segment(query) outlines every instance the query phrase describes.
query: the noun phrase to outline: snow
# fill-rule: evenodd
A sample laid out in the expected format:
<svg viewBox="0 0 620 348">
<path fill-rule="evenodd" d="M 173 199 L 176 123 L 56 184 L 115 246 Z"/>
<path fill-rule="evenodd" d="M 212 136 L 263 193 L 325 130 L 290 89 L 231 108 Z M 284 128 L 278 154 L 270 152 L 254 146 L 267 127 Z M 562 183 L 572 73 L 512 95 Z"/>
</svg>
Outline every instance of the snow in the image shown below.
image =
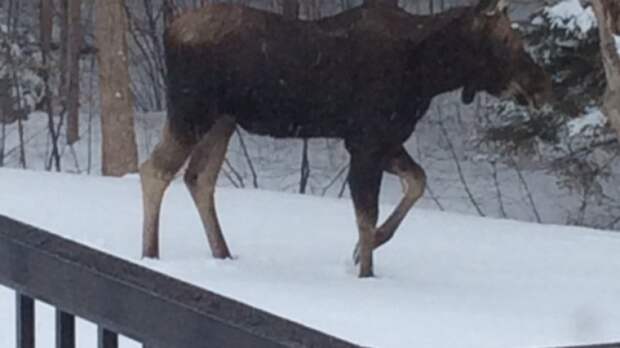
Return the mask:
<svg viewBox="0 0 620 348">
<path fill-rule="evenodd" d="M 582 135 L 591 135 L 595 130 L 603 128 L 607 122 L 607 118 L 599 108 L 589 108 L 584 115 L 578 118 L 572 120 L 568 122 L 569 136 Z"/>
<path fill-rule="evenodd" d="M 158 261 L 139 260 L 141 213 L 139 182 L 135 176 L 118 179 L 2 169 L 0 173 L 0 214 L 11 216 L 121 257 L 354 342 L 373 347 L 538 347 L 613 341 L 620 341 L 620 257 L 620 234 L 594 230 L 488 219 L 416 209 L 408 217 L 394 239 L 375 254 L 377 279 L 357 280 L 350 256 L 356 237 L 353 213 L 349 201 L 253 190 L 220 189 L 217 194 L 221 223 L 236 260 L 218 261 L 211 259 L 198 216 L 182 183 L 173 182 L 164 202 L 162 220 L 162 259 Z M 49 307 L 41 306 L 37 327 L 43 336 L 38 347 L 53 347 L 53 313 Z M 0 322 L 11 322 L 14 314 L 12 292 L 2 288 L 0 292 Z M 94 347 L 94 325 L 80 322 L 78 347 Z M 0 325 L 0 347 L 10 347 L 14 339 L 13 327 Z M 392 206 L 382 206 L 383 217 L 391 210 Z M 139 347 L 136 343 L 124 342 L 123 347 Z"/>
<path fill-rule="evenodd" d="M 537 16 L 532 19 L 531 24 L 536 25 L 542 25 L 544 24 L 544 20 L 541 16 Z"/>
<path fill-rule="evenodd" d="M 545 13 L 551 21 L 552 28 L 556 28 L 565 29 L 583 34 L 588 33 L 591 29 L 596 28 L 597 24 L 595 15 L 591 7 L 584 8 L 579 0 L 564 0 L 553 6 L 552 6 L 545 10 Z"/>
</svg>

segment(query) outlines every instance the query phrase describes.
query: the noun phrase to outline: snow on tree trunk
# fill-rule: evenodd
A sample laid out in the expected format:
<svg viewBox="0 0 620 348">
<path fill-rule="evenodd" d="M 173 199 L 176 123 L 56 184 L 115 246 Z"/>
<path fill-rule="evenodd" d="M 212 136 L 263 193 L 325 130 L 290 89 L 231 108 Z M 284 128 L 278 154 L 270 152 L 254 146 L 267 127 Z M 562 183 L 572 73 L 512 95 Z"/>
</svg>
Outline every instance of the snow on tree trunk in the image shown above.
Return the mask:
<svg viewBox="0 0 620 348">
<path fill-rule="evenodd" d="M 620 4 L 615 0 L 594 0 L 593 6 L 599 25 L 599 29 L 601 53 L 605 70 L 607 82 L 607 87 L 604 98 L 603 111 L 607 117 L 611 125 L 620 137 L 620 47 L 617 39 L 620 34 Z"/>
<path fill-rule="evenodd" d="M 118 176 L 137 171 L 137 149 L 135 137 L 131 94 L 129 80 L 126 33 L 127 25 L 126 14 L 121 0 L 96 0 L 96 41 L 98 49 L 99 78 L 101 102 L 102 144 L 102 175 Z"/>
</svg>

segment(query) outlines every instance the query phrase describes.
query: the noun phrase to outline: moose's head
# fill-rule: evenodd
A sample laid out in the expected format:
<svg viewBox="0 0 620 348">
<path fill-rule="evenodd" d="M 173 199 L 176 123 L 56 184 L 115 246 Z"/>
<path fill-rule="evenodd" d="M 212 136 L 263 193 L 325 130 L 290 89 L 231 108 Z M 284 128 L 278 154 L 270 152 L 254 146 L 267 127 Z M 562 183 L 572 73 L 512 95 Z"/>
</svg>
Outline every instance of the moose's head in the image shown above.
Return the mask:
<svg viewBox="0 0 620 348">
<path fill-rule="evenodd" d="M 523 43 L 518 32 L 513 29 L 512 23 L 507 15 L 507 2 L 503 0 L 480 0 L 479 4 L 474 9 L 474 13 L 465 23 L 467 32 L 471 33 L 474 49 L 478 58 L 479 67 L 463 88 L 462 97 L 463 102 L 468 103 L 472 102 L 476 93 L 480 91 L 484 91 L 497 97 L 505 97 L 514 98 L 518 104 L 539 108 L 548 102 L 551 97 L 551 79 L 541 67 L 537 65 L 525 50 Z"/>
</svg>

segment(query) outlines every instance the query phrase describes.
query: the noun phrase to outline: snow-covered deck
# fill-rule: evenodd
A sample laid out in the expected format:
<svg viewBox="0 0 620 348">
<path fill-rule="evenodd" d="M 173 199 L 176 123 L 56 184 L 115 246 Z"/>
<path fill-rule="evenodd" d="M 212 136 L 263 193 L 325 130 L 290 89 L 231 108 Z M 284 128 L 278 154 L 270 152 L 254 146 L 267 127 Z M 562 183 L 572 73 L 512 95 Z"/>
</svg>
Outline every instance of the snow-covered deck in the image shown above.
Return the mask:
<svg viewBox="0 0 620 348">
<path fill-rule="evenodd" d="M 139 260 L 141 213 L 138 178 L 111 179 L 8 170 L 0 170 L 0 212 L 105 251 L 345 339 L 371 347 L 522 347 L 566 345 L 620 340 L 620 234 L 577 228 L 538 225 L 449 214 L 425 210 L 414 210 L 392 241 L 376 253 L 376 279 L 357 280 L 350 257 L 356 236 L 353 214 L 349 201 L 259 191 L 222 189 L 217 196 L 224 231 L 236 259 L 231 261 L 211 260 L 197 214 L 185 189 L 180 183 L 173 184 L 164 202 L 162 221 L 162 261 Z M 0 289 L 0 326 L 0 347 L 12 347 L 14 337 L 12 326 L 14 298 L 9 290 Z M 53 347 L 53 311 L 42 306 L 37 328 L 41 336 L 38 347 Z M 94 326 L 82 322 L 78 327 L 78 347 L 94 347 Z M 126 347 L 138 346 L 131 342 L 124 342 Z M 388 213 L 391 207 L 384 207 L 383 214 Z"/>
</svg>

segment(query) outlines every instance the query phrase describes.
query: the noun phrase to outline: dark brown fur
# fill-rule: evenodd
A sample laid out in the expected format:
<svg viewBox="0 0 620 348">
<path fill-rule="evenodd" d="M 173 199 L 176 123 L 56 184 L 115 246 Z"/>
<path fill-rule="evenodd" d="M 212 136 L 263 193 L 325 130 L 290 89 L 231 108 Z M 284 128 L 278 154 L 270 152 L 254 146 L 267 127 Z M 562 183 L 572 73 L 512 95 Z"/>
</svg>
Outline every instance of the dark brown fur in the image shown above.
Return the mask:
<svg viewBox="0 0 620 348">
<path fill-rule="evenodd" d="M 174 19 L 165 34 L 166 58 L 168 72 L 169 122 L 171 149 L 182 143 L 191 148 L 205 136 L 219 139 L 224 146 L 228 140 L 218 136 L 212 127 L 223 115 L 231 115 L 233 122 L 252 133 L 284 138 L 330 137 L 343 139 L 351 157 L 349 182 L 360 232 L 358 255 L 361 261 L 360 276 L 372 275 L 372 249 L 389 240 L 409 209 L 423 193 L 425 174 L 402 147 L 435 95 L 463 87 L 463 101 L 471 102 L 476 92 L 483 90 L 497 96 L 506 92 L 521 102 L 538 105 L 548 96 L 550 80 L 525 52 L 507 17 L 495 8 L 494 0 L 492 6 L 457 8 L 435 16 L 414 16 L 394 7 L 364 6 L 315 22 L 287 20 L 278 15 L 242 6 L 217 4 L 183 14 Z M 399 175 L 408 188 L 402 201 L 387 222 L 377 228 L 378 198 L 383 171 Z M 145 236 L 157 235 L 152 220 L 145 221 Z M 211 227 L 219 234 L 219 224 L 205 224 L 208 234 Z M 209 204 L 211 212 L 203 213 L 215 216 L 214 204 Z M 155 157 L 144 166 L 152 169 Z M 220 171 L 215 164 L 210 170 Z"/>
</svg>

